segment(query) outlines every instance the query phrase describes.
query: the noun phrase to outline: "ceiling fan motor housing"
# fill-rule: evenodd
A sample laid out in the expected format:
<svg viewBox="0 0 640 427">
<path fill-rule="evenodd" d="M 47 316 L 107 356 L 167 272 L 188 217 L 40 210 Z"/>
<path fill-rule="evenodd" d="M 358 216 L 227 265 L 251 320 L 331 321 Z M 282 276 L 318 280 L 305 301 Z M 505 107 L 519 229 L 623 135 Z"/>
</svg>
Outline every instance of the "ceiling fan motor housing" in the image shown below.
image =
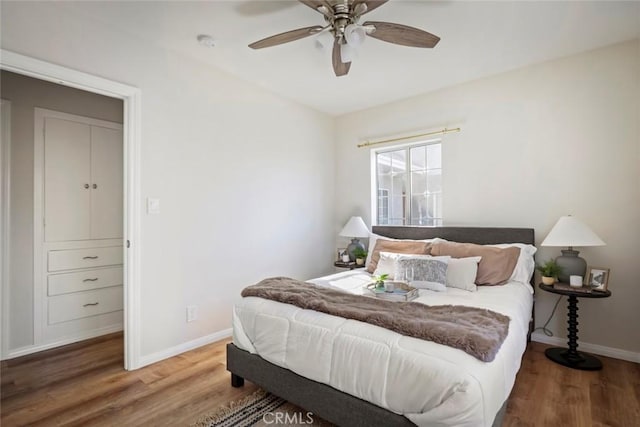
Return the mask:
<svg viewBox="0 0 640 427">
<path fill-rule="evenodd" d="M 349 24 L 356 24 L 359 17 L 350 12 L 349 6 L 346 2 L 334 5 L 333 13 L 330 15 L 325 15 L 325 21 L 331 26 L 334 36 L 343 43 L 345 42 L 345 30 Z"/>
</svg>

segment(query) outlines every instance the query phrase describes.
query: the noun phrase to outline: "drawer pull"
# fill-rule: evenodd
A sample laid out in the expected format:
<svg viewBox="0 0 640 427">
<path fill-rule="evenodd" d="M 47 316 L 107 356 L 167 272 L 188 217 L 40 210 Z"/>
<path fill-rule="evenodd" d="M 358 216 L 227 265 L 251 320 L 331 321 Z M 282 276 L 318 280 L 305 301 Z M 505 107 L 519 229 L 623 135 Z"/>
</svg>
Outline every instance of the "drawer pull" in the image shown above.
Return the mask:
<svg viewBox="0 0 640 427">
<path fill-rule="evenodd" d="M 98 278 L 95 278 L 91 279 L 84 279 L 83 282 L 93 282 L 98 280 Z"/>
<path fill-rule="evenodd" d="M 94 302 L 96 303 L 88 303 L 83 305 L 83 307 L 92 306 L 96 306 L 100 303 L 98 302 Z"/>
<path fill-rule="evenodd" d="M 86 256 L 84 257 L 82 258 L 84 259 L 98 259 L 98 256 Z"/>
</svg>

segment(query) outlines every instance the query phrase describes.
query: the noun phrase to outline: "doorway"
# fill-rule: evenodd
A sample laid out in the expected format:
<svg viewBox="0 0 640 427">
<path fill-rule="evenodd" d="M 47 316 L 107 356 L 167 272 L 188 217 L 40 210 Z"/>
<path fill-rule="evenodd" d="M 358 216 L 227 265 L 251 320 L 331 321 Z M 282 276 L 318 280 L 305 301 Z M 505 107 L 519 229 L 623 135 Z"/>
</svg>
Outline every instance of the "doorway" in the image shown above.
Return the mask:
<svg viewBox="0 0 640 427">
<path fill-rule="evenodd" d="M 139 300 L 140 218 L 139 193 L 140 101 L 140 90 L 136 88 L 63 67 L 51 64 L 7 51 L 0 51 L 0 69 L 6 71 L 109 97 L 121 100 L 123 109 L 122 131 L 123 141 L 123 210 L 123 238 L 121 242 L 121 248 L 124 254 L 123 260 L 124 358 L 125 369 L 132 370 L 139 367 Z M 2 342 L 2 359 L 23 355 L 12 351 Z M 9 291 L 7 282 L 3 273 L 1 286 L 3 305 L 7 298 Z M 3 152 L 3 172 L 1 176 L 5 176 L 5 161 Z M 3 242 L 8 231 L 2 227 Z M 6 224 L 6 219 L 3 213 L 2 224 Z M 6 314 L 3 309 L 3 328 Z M 27 348 L 23 354 L 32 352 Z"/>
</svg>

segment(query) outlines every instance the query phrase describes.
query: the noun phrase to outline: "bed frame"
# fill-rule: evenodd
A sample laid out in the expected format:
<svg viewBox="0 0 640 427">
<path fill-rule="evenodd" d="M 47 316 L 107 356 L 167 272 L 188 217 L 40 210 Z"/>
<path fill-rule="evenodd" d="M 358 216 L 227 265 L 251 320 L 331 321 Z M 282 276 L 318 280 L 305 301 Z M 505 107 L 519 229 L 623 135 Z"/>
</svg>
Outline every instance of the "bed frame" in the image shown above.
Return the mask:
<svg viewBox="0 0 640 427">
<path fill-rule="evenodd" d="M 341 426 L 358 426 L 367 427 L 373 425 L 396 426 L 414 426 L 407 418 L 335 389 L 329 386 L 306 378 L 266 361 L 259 356 L 240 349 L 230 342 L 227 346 L 227 370 L 231 372 L 231 384 L 234 388 L 243 386 L 245 378 L 266 390 L 334 424 Z M 519 243 L 534 244 L 534 230 L 527 228 L 442 227 L 374 226 L 372 230 L 375 234 L 398 239 L 426 239 L 439 237 L 447 240 L 480 244 Z M 501 427 L 507 404 L 506 400 L 494 419 L 493 427 Z M 533 309 L 529 332 L 529 340 L 533 325 Z"/>
</svg>

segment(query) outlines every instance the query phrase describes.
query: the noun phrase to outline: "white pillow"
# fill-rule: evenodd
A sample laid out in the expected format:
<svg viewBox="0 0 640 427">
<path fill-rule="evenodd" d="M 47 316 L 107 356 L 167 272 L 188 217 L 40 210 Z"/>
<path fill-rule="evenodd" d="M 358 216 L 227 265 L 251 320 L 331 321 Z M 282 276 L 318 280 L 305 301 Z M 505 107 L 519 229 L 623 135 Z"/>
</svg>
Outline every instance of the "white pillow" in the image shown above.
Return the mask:
<svg viewBox="0 0 640 427">
<path fill-rule="evenodd" d="M 389 279 L 394 279 L 395 275 L 395 263 L 398 257 L 403 254 L 388 252 L 380 252 L 380 258 L 377 265 L 376 270 L 372 273 L 376 276 L 379 276 L 383 274 L 388 274 Z"/>
<path fill-rule="evenodd" d="M 404 280 L 407 270 L 413 269 L 413 279 L 410 283 L 411 286 L 422 289 L 426 289 L 441 292 L 446 290 L 446 280 L 448 264 L 452 257 L 447 256 L 439 256 L 437 257 L 422 255 L 415 256 L 402 254 L 397 257 L 395 271 L 395 277 L 400 280 Z"/>
<path fill-rule="evenodd" d="M 478 264 L 481 259 L 480 255 L 476 257 L 458 258 L 451 258 L 448 264 L 446 279 L 446 286 L 448 287 L 457 288 L 469 291 L 477 291 L 477 286 L 475 282 L 477 274 Z"/>
<path fill-rule="evenodd" d="M 533 245 L 517 243 L 513 243 L 509 244 L 505 244 L 489 245 L 500 248 L 515 247 L 520 248 L 520 254 L 509 281 L 514 281 L 529 285 L 532 277 L 535 271 L 535 264 L 534 255 L 537 251 L 537 248 Z"/>
</svg>

